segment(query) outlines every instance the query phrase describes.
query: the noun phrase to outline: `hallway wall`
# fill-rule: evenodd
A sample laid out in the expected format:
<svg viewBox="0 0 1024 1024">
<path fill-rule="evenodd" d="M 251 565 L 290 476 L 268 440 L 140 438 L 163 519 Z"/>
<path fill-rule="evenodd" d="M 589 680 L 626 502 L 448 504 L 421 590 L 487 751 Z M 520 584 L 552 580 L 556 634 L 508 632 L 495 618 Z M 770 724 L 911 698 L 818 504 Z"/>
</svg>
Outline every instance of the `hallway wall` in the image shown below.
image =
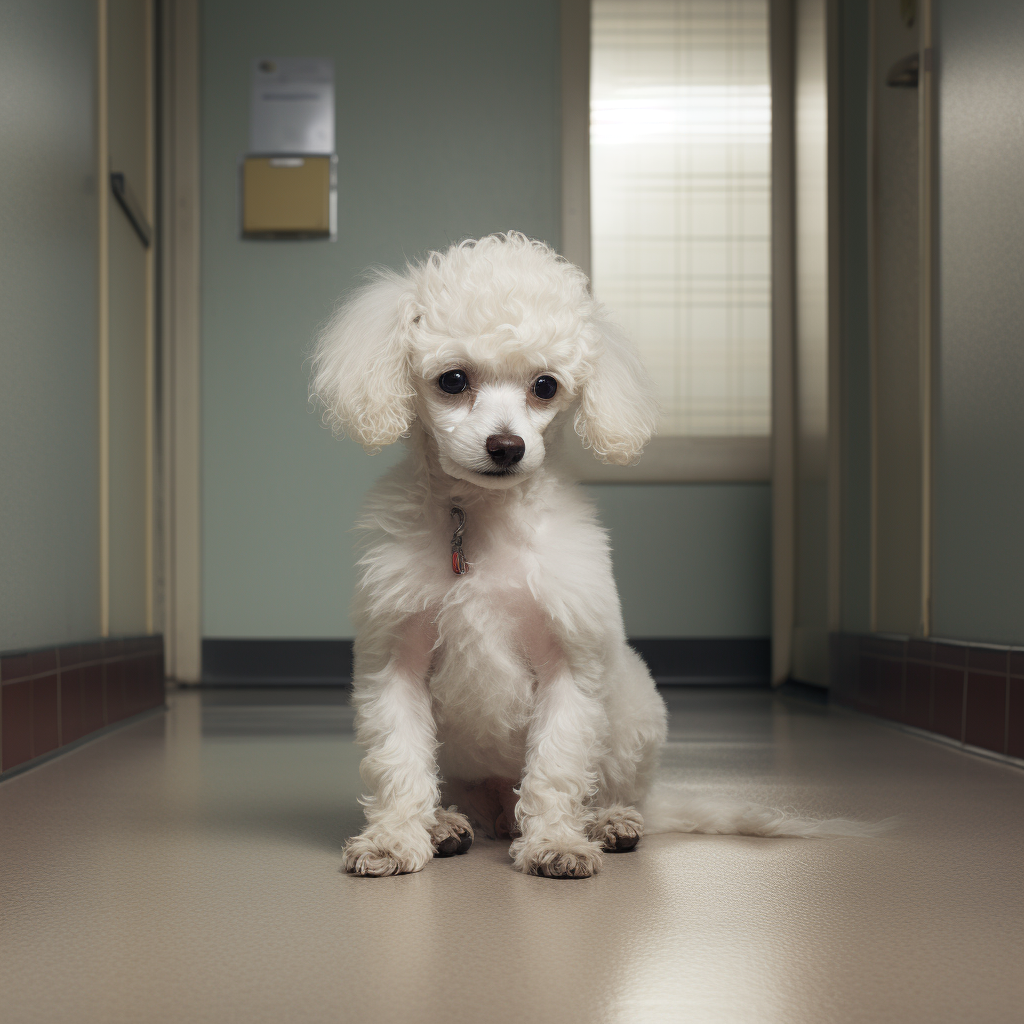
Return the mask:
<svg viewBox="0 0 1024 1024">
<path fill-rule="evenodd" d="M 317 326 L 370 263 L 394 265 L 460 238 L 514 227 L 558 245 L 560 230 L 560 124 L 558 2 L 527 0 L 511 5 L 393 3 L 374 5 L 308 0 L 205 0 L 202 30 L 203 631 L 206 637 L 351 637 L 348 607 L 354 581 L 350 531 L 366 489 L 402 453 L 395 448 L 370 458 L 354 443 L 334 440 L 306 406 L 307 350 Z M 765 636 L 769 631 L 769 503 L 766 485 L 592 486 L 612 535 L 628 630 L 639 636 Z M 331 57 L 335 62 L 339 167 L 339 237 L 337 242 L 242 242 L 237 225 L 237 161 L 247 146 L 250 59 L 275 54 Z"/>
<path fill-rule="evenodd" d="M 1021 281 L 1024 204 L 1020 170 L 1024 162 L 1024 133 L 1021 129 L 1020 95 L 1024 87 L 1024 8 L 1013 0 L 978 0 L 970 5 L 939 0 L 937 56 L 940 217 L 938 340 L 934 447 L 933 624 L 935 636 L 1007 644 L 1024 643 L 1024 405 L 1021 394 L 1024 377 L 1024 292 Z"/>
<path fill-rule="evenodd" d="M 906 166 L 917 138 L 922 94 L 889 89 L 884 80 L 894 61 L 914 48 L 897 6 L 840 0 L 841 105 L 843 494 L 842 631 L 831 636 L 830 700 L 1000 756 L 1024 757 L 1024 551 L 1020 539 L 1024 486 L 1019 469 L 1024 452 L 1024 415 L 1018 395 L 1024 364 L 1019 329 L 1024 307 L 1018 283 L 1024 202 L 1019 195 L 1019 164 L 1024 156 L 1018 105 L 1024 53 L 1024 17 L 1017 6 L 988 0 L 970 9 L 942 0 L 933 3 L 933 74 L 923 76 L 937 102 L 933 157 L 937 174 L 933 228 L 936 274 L 933 280 L 930 537 L 919 499 L 925 455 L 922 409 L 915 410 L 921 367 L 913 305 L 917 288 L 912 254 L 920 167 Z M 930 582 L 912 555 L 930 539 Z"/>
<path fill-rule="evenodd" d="M 99 634 L 97 271 L 98 218 L 95 138 L 96 0 L 6 0 L 0 7 L 0 330 L 0 651 L 92 639 Z"/>
</svg>

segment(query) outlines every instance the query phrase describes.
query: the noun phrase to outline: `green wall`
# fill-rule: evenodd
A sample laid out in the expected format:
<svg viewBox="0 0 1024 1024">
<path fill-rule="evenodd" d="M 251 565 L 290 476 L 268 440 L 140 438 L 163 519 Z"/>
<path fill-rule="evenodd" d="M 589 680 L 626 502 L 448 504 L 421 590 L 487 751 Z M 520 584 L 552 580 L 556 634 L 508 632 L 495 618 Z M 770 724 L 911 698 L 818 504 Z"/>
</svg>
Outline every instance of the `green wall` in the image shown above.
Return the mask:
<svg viewBox="0 0 1024 1024">
<path fill-rule="evenodd" d="M 306 357 L 315 328 L 371 263 L 400 267 L 410 257 L 466 237 L 514 227 L 558 245 L 560 225 L 560 126 L 558 4 L 552 0 L 517 0 L 516 4 L 291 2 L 204 0 L 202 32 L 203 627 L 209 637 L 351 637 L 347 610 L 354 582 L 350 531 L 367 487 L 401 452 L 388 450 L 370 459 L 356 444 L 332 438 L 306 406 Z M 628 630 L 642 636 L 748 636 L 768 634 L 769 503 L 766 485 L 592 487 L 612 535 Z M 237 161 L 247 148 L 249 62 L 257 55 L 325 56 L 335 60 L 339 170 L 339 240 L 334 243 L 241 242 L 237 233 Z"/>
<path fill-rule="evenodd" d="M 610 529 L 615 567 L 628 635 L 633 636 L 758 637 L 770 634 L 770 489 L 762 484 L 717 484 L 713 485 L 601 485 L 588 488 L 600 511 L 602 522 Z"/>
<path fill-rule="evenodd" d="M 92 639 L 99 634 L 97 271 L 97 225 L 95 107 L 96 0 L 6 0 L 0 9 L 0 337 L 0 651 Z"/>
</svg>

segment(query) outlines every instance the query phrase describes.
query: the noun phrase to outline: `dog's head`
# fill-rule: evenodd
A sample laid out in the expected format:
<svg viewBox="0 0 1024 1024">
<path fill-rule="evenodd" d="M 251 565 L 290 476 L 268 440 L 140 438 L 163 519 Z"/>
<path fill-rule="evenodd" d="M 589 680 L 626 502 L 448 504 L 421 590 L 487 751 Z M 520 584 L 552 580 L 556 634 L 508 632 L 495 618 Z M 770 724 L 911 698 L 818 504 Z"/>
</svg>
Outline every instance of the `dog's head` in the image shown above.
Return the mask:
<svg viewBox="0 0 1024 1024">
<path fill-rule="evenodd" d="M 323 404 L 325 422 L 371 449 L 394 442 L 409 431 L 416 417 L 436 443 L 441 469 L 448 475 L 490 488 L 510 487 L 545 461 L 545 433 L 558 414 L 574 408 L 574 428 L 602 461 L 623 464 L 636 461 L 654 430 L 656 412 L 652 385 L 635 349 L 589 293 L 586 275 L 543 244 L 514 231 L 454 245 L 399 274 L 382 271 L 339 309 L 317 340 L 310 394 Z"/>
</svg>

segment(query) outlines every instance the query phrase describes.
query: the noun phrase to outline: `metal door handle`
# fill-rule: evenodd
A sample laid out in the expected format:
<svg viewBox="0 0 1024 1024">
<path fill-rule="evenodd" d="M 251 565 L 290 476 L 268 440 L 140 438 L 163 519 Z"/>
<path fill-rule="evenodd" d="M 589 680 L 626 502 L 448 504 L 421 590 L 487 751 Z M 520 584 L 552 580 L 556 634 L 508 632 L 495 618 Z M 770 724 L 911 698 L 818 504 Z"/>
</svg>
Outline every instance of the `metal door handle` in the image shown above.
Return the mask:
<svg viewBox="0 0 1024 1024">
<path fill-rule="evenodd" d="M 114 195 L 145 248 L 149 248 L 152 241 L 153 231 L 139 203 L 122 172 L 112 172 L 110 175 L 111 187 Z"/>
<path fill-rule="evenodd" d="M 919 76 L 920 58 L 918 53 L 914 53 L 894 63 L 886 76 L 886 83 L 889 87 L 902 88 L 917 88 L 919 83 Z"/>
</svg>

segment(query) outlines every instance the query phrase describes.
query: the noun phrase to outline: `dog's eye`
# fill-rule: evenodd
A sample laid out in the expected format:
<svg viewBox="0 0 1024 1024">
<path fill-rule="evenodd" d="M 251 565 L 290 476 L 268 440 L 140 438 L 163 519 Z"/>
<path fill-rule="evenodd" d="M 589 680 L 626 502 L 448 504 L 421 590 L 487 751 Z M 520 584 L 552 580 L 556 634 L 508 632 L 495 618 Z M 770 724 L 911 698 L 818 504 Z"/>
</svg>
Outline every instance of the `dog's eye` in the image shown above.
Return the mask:
<svg viewBox="0 0 1024 1024">
<path fill-rule="evenodd" d="M 465 391 L 469 385 L 468 376 L 463 370 L 455 369 L 446 372 L 439 377 L 438 384 L 441 390 L 449 394 L 458 394 Z"/>
<path fill-rule="evenodd" d="M 533 388 L 533 392 L 538 399 L 547 400 L 553 398 L 557 390 L 557 382 L 552 376 L 542 375 L 534 383 Z"/>
</svg>

